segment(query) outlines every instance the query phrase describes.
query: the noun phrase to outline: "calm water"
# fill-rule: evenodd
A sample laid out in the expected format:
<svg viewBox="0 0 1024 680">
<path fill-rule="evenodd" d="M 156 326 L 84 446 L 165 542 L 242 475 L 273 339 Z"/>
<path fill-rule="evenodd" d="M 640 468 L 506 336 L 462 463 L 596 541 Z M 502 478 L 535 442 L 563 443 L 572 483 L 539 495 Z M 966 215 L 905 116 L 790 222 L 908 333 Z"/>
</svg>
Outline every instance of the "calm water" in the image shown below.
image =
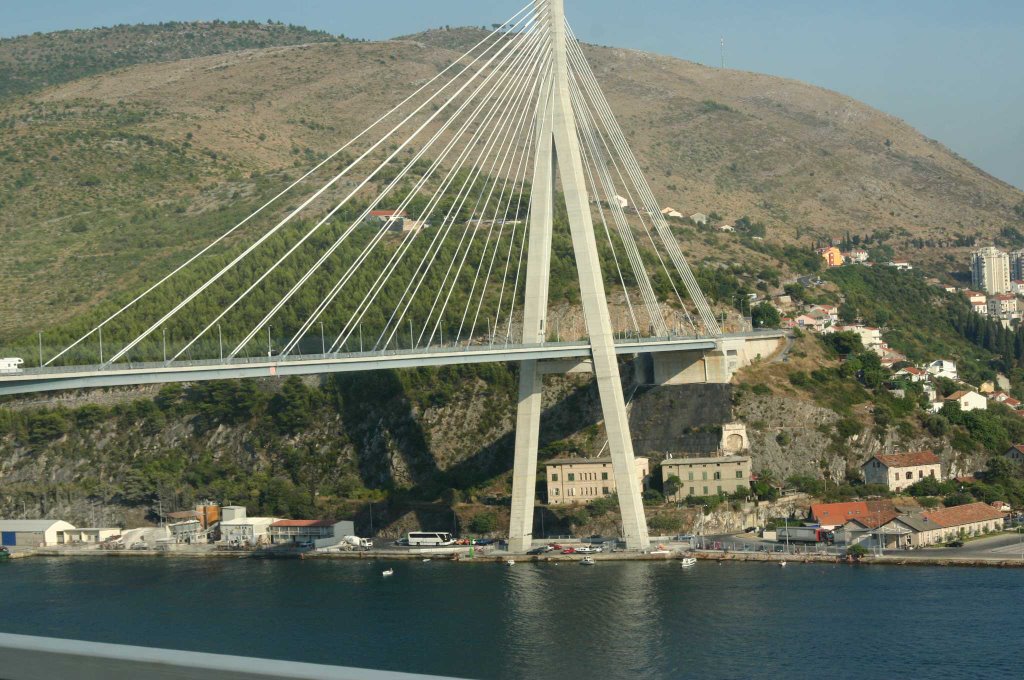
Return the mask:
<svg viewBox="0 0 1024 680">
<path fill-rule="evenodd" d="M 910 678 L 1019 677 L 1023 571 L 991 569 L 772 565 L 705 562 L 686 572 L 673 563 L 600 563 L 590 568 L 567 562 L 559 566 L 396 562 L 394 577 L 383 579 L 381 562 L 42 558 L 0 564 L 0 631 L 478 678 L 744 678 L 751 677 Z"/>
</svg>

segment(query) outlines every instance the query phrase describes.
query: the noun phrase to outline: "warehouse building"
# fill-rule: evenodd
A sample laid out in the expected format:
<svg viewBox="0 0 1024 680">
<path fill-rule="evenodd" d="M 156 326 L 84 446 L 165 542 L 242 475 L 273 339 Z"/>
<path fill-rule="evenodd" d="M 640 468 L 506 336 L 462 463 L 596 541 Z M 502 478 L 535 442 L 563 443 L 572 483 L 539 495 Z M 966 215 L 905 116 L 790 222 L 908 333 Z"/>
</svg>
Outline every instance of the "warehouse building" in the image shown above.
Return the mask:
<svg viewBox="0 0 1024 680">
<path fill-rule="evenodd" d="M 241 518 L 223 521 L 220 525 L 222 542 L 232 546 L 247 547 L 254 547 L 269 544 L 269 527 L 279 518 L 267 517 Z"/>
<path fill-rule="evenodd" d="M 271 544 L 275 545 L 290 544 L 313 543 L 319 540 L 334 538 L 341 538 L 348 535 L 354 535 L 354 523 L 350 521 L 310 520 L 302 520 L 284 519 L 271 524 L 268 531 Z"/>
<path fill-rule="evenodd" d="M 34 547 L 58 545 L 65 542 L 65 531 L 75 529 L 73 525 L 65 521 L 48 519 L 39 520 L 0 520 L 0 543 L 5 547 Z"/>
</svg>

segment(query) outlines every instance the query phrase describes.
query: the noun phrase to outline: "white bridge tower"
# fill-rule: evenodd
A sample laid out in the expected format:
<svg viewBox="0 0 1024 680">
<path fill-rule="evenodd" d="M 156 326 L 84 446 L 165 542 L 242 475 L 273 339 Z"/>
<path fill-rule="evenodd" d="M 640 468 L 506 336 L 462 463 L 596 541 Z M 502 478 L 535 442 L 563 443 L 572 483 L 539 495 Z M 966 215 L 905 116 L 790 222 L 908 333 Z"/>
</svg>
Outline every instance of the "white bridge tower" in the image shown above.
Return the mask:
<svg viewBox="0 0 1024 680">
<path fill-rule="evenodd" d="M 538 14 L 547 16 L 551 57 L 544 87 L 532 186 L 533 206 L 529 227 L 529 244 L 523 327 L 523 344 L 545 342 L 553 221 L 555 168 L 561 180 L 578 271 L 583 310 L 592 352 L 593 371 L 596 378 L 621 511 L 622 529 L 627 548 L 640 550 L 650 546 L 640 487 L 637 483 L 633 448 L 589 202 L 575 114 L 571 98 L 563 0 L 537 0 Z M 509 544 L 512 552 L 525 552 L 531 546 L 535 511 L 535 494 L 543 380 L 537 360 L 521 362 Z"/>
</svg>

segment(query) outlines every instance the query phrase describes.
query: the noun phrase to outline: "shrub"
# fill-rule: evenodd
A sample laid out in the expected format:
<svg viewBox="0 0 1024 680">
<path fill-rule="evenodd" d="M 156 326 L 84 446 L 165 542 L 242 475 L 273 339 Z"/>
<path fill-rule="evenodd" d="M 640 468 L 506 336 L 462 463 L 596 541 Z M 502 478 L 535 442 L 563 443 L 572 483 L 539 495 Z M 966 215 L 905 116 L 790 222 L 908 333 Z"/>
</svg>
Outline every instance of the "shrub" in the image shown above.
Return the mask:
<svg viewBox="0 0 1024 680">
<path fill-rule="evenodd" d="M 498 527 L 498 518 L 496 513 L 492 512 L 481 512 L 473 517 L 470 521 L 469 526 L 470 530 L 475 533 L 485 534 L 496 531 Z"/>
<path fill-rule="evenodd" d="M 661 514 L 650 518 L 648 521 L 648 525 L 651 530 L 661 532 L 668 534 L 674 534 L 679 532 L 682 526 L 682 519 L 676 516 L 665 514 Z"/>
</svg>

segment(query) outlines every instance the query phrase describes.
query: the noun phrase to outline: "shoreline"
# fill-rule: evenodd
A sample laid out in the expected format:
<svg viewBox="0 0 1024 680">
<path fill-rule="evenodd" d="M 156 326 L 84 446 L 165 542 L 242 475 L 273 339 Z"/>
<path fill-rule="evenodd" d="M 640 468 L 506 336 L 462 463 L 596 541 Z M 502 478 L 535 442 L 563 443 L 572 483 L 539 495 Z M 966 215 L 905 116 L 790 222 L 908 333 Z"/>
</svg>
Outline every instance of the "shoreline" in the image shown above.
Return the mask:
<svg viewBox="0 0 1024 680">
<path fill-rule="evenodd" d="M 113 551 L 41 548 L 11 553 L 10 560 L 35 557 L 75 557 L 148 558 L 312 560 L 440 561 L 464 564 L 483 564 L 506 563 L 509 559 L 519 563 L 579 563 L 581 555 L 547 555 L 477 554 L 471 557 L 465 552 L 423 552 L 417 553 L 382 551 L 359 551 L 328 553 L 269 552 L 229 550 Z M 667 553 L 619 552 L 588 555 L 596 562 L 651 561 L 676 562 L 685 557 L 694 557 L 703 562 L 768 562 L 792 564 L 818 564 L 902 566 L 1024 568 L 1024 560 L 1016 559 L 973 557 L 913 557 L 906 555 L 868 555 L 852 560 L 831 555 L 783 555 L 760 553 L 743 553 L 716 551 L 684 551 L 674 550 Z"/>
</svg>

